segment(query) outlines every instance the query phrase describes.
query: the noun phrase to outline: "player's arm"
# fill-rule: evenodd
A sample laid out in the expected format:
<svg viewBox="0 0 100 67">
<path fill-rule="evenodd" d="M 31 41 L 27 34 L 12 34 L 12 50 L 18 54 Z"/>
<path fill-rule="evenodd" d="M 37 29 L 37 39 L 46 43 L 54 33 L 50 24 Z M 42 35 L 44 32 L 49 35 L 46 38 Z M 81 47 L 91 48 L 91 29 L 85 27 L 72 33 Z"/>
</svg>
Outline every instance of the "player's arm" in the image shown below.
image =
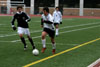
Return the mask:
<svg viewBox="0 0 100 67">
<path fill-rule="evenodd" d="M 44 20 L 44 23 L 51 24 L 53 24 L 53 22 L 46 20 Z"/>
<path fill-rule="evenodd" d="M 53 24 L 53 18 L 50 14 L 48 20 L 44 20 L 44 23 L 51 24 Z"/>
<path fill-rule="evenodd" d="M 42 17 L 41 20 L 41 25 L 43 25 L 43 21 L 44 22 Z"/>
<path fill-rule="evenodd" d="M 31 20 L 29 16 L 25 13 L 24 14 L 26 19 L 24 20 L 27 22 L 29 22 Z"/>
<path fill-rule="evenodd" d="M 53 19 L 55 19 L 55 12 L 53 12 Z"/>
<path fill-rule="evenodd" d="M 41 26 L 43 29 L 43 13 L 41 16 Z"/>
<path fill-rule="evenodd" d="M 60 24 L 62 24 L 62 15 L 60 11 Z"/>
<path fill-rule="evenodd" d="M 16 30 L 16 28 L 14 24 L 16 17 L 16 13 L 13 17 L 12 21 L 11 22 L 11 23 L 13 30 Z"/>
<path fill-rule="evenodd" d="M 53 17 L 50 15 L 49 14 L 48 20 L 44 20 L 44 23 L 51 24 L 53 24 Z"/>
</svg>

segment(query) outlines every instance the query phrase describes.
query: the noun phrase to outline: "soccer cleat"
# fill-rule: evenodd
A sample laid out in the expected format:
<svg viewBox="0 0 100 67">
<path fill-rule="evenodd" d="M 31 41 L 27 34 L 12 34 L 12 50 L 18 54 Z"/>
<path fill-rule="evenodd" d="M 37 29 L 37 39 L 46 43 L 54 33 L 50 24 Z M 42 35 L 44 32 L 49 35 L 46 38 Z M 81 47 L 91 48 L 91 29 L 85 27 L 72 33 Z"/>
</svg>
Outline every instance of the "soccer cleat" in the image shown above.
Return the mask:
<svg viewBox="0 0 100 67">
<path fill-rule="evenodd" d="M 28 48 L 24 48 L 24 51 L 28 50 L 26 49 Z"/>
<path fill-rule="evenodd" d="M 53 48 L 52 53 L 55 54 L 55 49 L 54 50 Z"/>
<path fill-rule="evenodd" d="M 41 52 L 44 53 L 46 49 L 47 48 L 42 48 Z"/>
<path fill-rule="evenodd" d="M 60 34 L 56 33 L 56 37 L 57 36 Z"/>
<path fill-rule="evenodd" d="M 24 50 L 27 50 L 27 46 L 28 48 L 27 44 L 24 48 Z"/>
<path fill-rule="evenodd" d="M 33 46 L 33 49 L 35 49 L 35 46 Z"/>
</svg>

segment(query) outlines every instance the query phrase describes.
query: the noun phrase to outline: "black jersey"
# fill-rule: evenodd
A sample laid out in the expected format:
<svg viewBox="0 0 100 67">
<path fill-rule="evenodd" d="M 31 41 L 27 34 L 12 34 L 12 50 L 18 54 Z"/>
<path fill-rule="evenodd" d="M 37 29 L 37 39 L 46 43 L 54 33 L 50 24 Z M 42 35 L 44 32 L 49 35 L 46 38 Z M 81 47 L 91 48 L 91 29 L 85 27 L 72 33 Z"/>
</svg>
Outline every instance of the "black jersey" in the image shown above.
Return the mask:
<svg viewBox="0 0 100 67">
<path fill-rule="evenodd" d="M 11 24 L 12 22 L 12 26 L 14 26 L 15 19 L 17 19 L 17 23 L 18 21 L 17 26 L 20 27 L 25 28 L 29 28 L 28 23 L 29 20 L 30 22 L 30 17 L 24 12 L 19 13 L 18 11 L 13 17 Z"/>
</svg>

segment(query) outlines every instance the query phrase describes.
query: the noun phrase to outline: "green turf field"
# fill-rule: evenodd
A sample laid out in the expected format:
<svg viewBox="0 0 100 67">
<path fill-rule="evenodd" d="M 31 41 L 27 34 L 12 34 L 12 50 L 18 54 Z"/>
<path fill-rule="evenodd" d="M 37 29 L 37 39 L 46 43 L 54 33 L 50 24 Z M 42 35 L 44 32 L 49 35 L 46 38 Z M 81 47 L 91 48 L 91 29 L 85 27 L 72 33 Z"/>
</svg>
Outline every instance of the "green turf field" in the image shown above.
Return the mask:
<svg viewBox="0 0 100 67">
<path fill-rule="evenodd" d="M 100 39 L 98 40 L 96 40 L 95 39 L 99 38 L 100 36 L 100 19 L 84 19 L 76 18 L 63 19 L 63 23 L 64 24 L 60 25 L 60 34 L 59 36 L 55 38 L 56 42 L 56 53 L 58 54 L 52 55 L 52 48 L 51 43 L 49 37 L 47 37 L 47 49 L 45 53 L 43 55 L 41 52 L 42 47 L 41 40 L 41 34 L 42 28 L 40 26 L 40 18 L 38 17 L 33 17 L 31 18 L 31 22 L 29 24 L 30 28 L 31 36 L 33 39 L 36 45 L 37 49 L 39 49 L 40 53 L 39 56 L 36 56 L 32 55 L 32 49 L 31 45 L 27 39 L 26 39 L 28 46 L 28 50 L 26 51 L 24 51 L 23 44 L 21 43 L 17 33 L 17 31 L 13 31 L 10 24 L 12 17 L 7 17 L 4 16 L 0 17 L 0 67 L 28 67 L 27 64 L 32 64 L 28 66 L 31 67 L 86 67 L 99 58 L 100 58 Z M 66 50 L 69 50 L 63 53 L 59 53 Z M 80 45 L 83 45 L 83 46 L 76 48 L 76 47 Z M 33 63 L 37 61 L 39 62 L 35 63 Z M 93 42 L 92 40 L 95 40 Z M 85 45 L 83 44 L 87 44 Z"/>
</svg>

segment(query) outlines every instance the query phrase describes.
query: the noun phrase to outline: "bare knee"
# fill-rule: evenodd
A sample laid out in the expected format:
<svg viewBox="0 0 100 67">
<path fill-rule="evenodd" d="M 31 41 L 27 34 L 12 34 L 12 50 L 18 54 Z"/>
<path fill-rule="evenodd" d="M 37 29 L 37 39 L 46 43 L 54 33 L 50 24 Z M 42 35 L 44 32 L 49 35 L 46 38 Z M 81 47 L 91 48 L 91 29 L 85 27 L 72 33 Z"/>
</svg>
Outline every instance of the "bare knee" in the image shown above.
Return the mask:
<svg viewBox="0 0 100 67">
<path fill-rule="evenodd" d="M 51 41 L 54 45 L 55 41 L 54 38 L 51 38 Z"/>
<path fill-rule="evenodd" d="M 23 36 L 23 34 L 19 34 L 19 37 L 22 38 Z"/>
<path fill-rule="evenodd" d="M 46 39 L 45 38 L 47 34 L 46 32 L 42 32 L 42 39 Z"/>
</svg>

